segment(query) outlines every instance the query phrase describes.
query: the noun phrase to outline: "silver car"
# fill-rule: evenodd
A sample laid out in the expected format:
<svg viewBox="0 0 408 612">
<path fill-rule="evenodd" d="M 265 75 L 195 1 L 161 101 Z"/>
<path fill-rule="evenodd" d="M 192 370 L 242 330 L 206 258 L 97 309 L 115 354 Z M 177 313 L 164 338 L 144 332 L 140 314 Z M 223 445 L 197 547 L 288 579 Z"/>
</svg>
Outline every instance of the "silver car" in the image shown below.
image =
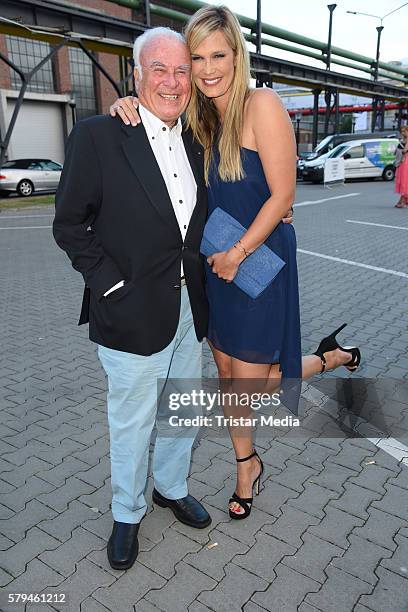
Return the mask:
<svg viewBox="0 0 408 612">
<path fill-rule="evenodd" d="M 27 197 L 31 195 L 35 192 L 52 191 L 56 190 L 58 186 L 62 169 L 62 165 L 48 159 L 20 159 L 5 161 L 0 169 L 0 195 L 7 195 L 16 191 L 20 196 Z"/>
</svg>

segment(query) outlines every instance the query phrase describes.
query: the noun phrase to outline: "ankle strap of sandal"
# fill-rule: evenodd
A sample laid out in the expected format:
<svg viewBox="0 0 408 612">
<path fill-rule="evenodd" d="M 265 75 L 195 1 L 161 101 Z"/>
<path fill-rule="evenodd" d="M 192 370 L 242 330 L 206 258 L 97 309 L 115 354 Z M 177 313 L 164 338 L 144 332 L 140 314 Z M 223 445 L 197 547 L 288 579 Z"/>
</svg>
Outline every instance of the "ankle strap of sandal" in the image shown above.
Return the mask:
<svg viewBox="0 0 408 612">
<path fill-rule="evenodd" d="M 257 456 L 257 452 L 258 451 L 254 450 L 251 455 L 248 456 L 244 458 L 239 458 L 241 459 L 236 458 L 236 461 L 239 462 L 243 462 L 248 460 L 255 456 Z"/>
<path fill-rule="evenodd" d="M 327 364 L 326 360 L 324 356 L 324 354 L 323 353 L 320 357 L 322 366 L 320 373 L 320 374 L 324 373 L 324 372 L 326 368 L 326 364 Z"/>
</svg>

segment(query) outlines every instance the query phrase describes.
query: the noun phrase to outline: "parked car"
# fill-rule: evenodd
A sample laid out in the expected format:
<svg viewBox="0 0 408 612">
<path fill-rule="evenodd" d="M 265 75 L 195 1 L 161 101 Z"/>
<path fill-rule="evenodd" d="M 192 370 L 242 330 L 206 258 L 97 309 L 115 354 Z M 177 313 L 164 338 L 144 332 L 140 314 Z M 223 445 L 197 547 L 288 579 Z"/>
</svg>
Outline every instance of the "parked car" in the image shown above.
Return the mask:
<svg viewBox="0 0 408 612">
<path fill-rule="evenodd" d="M 34 192 L 51 191 L 55 191 L 58 186 L 62 169 L 62 165 L 54 161 L 47 159 L 18 159 L 4 162 L 0 170 L 0 192 L 4 195 L 16 192 L 21 196 L 26 197 L 31 196 Z"/>
<path fill-rule="evenodd" d="M 300 160 L 310 161 L 331 151 L 340 144 L 356 140 L 366 140 L 390 138 L 398 138 L 397 132 L 393 131 L 379 131 L 375 132 L 366 132 L 344 133 L 338 133 L 329 135 L 322 140 L 315 148 L 313 152 L 304 152 L 300 153 Z"/>
<path fill-rule="evenodd" d="M 380 177 L 386 181 L 390 181 L 394 179 L 395 175 L 395 169 L 394 165 L 395 153 L 398 143 L 398 139 L 380 138 L 381 139 L 363 140 L 358 140 L 342 143 L 329 152 L 313 160 L 305 161 L 302 168 L 302 174 L 303 180 L 318 183 L 324 181 L 324 167 L 327 159 L 339 157 L 343 157 L 345 161 L 345 179 L 358 178 L 364 178 L 373 179 Z"/>
</svg>

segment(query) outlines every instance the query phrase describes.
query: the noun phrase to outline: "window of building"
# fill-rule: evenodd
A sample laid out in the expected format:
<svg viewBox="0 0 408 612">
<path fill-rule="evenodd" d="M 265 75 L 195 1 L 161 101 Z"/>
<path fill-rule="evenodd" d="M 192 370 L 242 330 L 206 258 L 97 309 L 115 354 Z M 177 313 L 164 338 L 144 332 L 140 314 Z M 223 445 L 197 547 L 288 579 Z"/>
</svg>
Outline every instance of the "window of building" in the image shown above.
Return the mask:
<svg viewBox="0 0 408 612">
<path fill-rule="evenodd" d="M 76 114 L 78 120 L 97 113 L 94 76 L 94 71 L 92 62 L 81 49 L 69 47 L 70 70 L 72 89 L 72 95 L 76 103 Z"/>
<path fill-rule="evenodd" d="M 43 59 L 49 54 L 51 49 L 49 44 L 41 41 L 36 41 L 13 36 L 6 36 L 8 56 L 11 61 L 26 73 L 33 69 Z M 27 87 L 27 91 L 55 93 L 52 58 L 35 73 Z M 10 69 L 12 86 L 13 88 L 20 89 L 22 83 L 18 74 L 12 69 Z"/>
</svg>

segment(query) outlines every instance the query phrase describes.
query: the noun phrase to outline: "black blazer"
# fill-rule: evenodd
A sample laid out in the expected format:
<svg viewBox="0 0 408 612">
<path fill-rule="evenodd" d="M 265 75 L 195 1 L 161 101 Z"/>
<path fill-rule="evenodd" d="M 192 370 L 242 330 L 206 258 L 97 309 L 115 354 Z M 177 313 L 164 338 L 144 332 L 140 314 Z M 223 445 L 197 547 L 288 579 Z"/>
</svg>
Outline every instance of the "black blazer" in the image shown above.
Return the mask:
<svg viewBox="0 0 408 612">
<path fill-rule="evenodd" d="M 180 314 L 180 266 L 182 258 L 197 338 L 201 340 L 207 334 L 208 306 L 205 293 L 203 260 L 199 248 L 207 213 L 206 189 L 203 176 L 203 149 L 193 139 L 191 133 L 183 130 L 184 145 L 197 185 L 197 200 L 184 243 L 164 181 L 142 124 L 135 127 L 125 125 L 119 120 L 104 115 L 77 122 L 68 139 L 65 163 L 56 196 L 56 212 L 53 229 L 56 242 L 68 255 L 74 268 L 83 274 L 85 282 L 84 296 L 79 324 L 89 322 L 89 338 L 106 347 L 142 355 L 149 355 L 165 348 L 175 335 Z M 104 293 L 123 278 L 126 285 L 104 298 Z"/>
</svg>

